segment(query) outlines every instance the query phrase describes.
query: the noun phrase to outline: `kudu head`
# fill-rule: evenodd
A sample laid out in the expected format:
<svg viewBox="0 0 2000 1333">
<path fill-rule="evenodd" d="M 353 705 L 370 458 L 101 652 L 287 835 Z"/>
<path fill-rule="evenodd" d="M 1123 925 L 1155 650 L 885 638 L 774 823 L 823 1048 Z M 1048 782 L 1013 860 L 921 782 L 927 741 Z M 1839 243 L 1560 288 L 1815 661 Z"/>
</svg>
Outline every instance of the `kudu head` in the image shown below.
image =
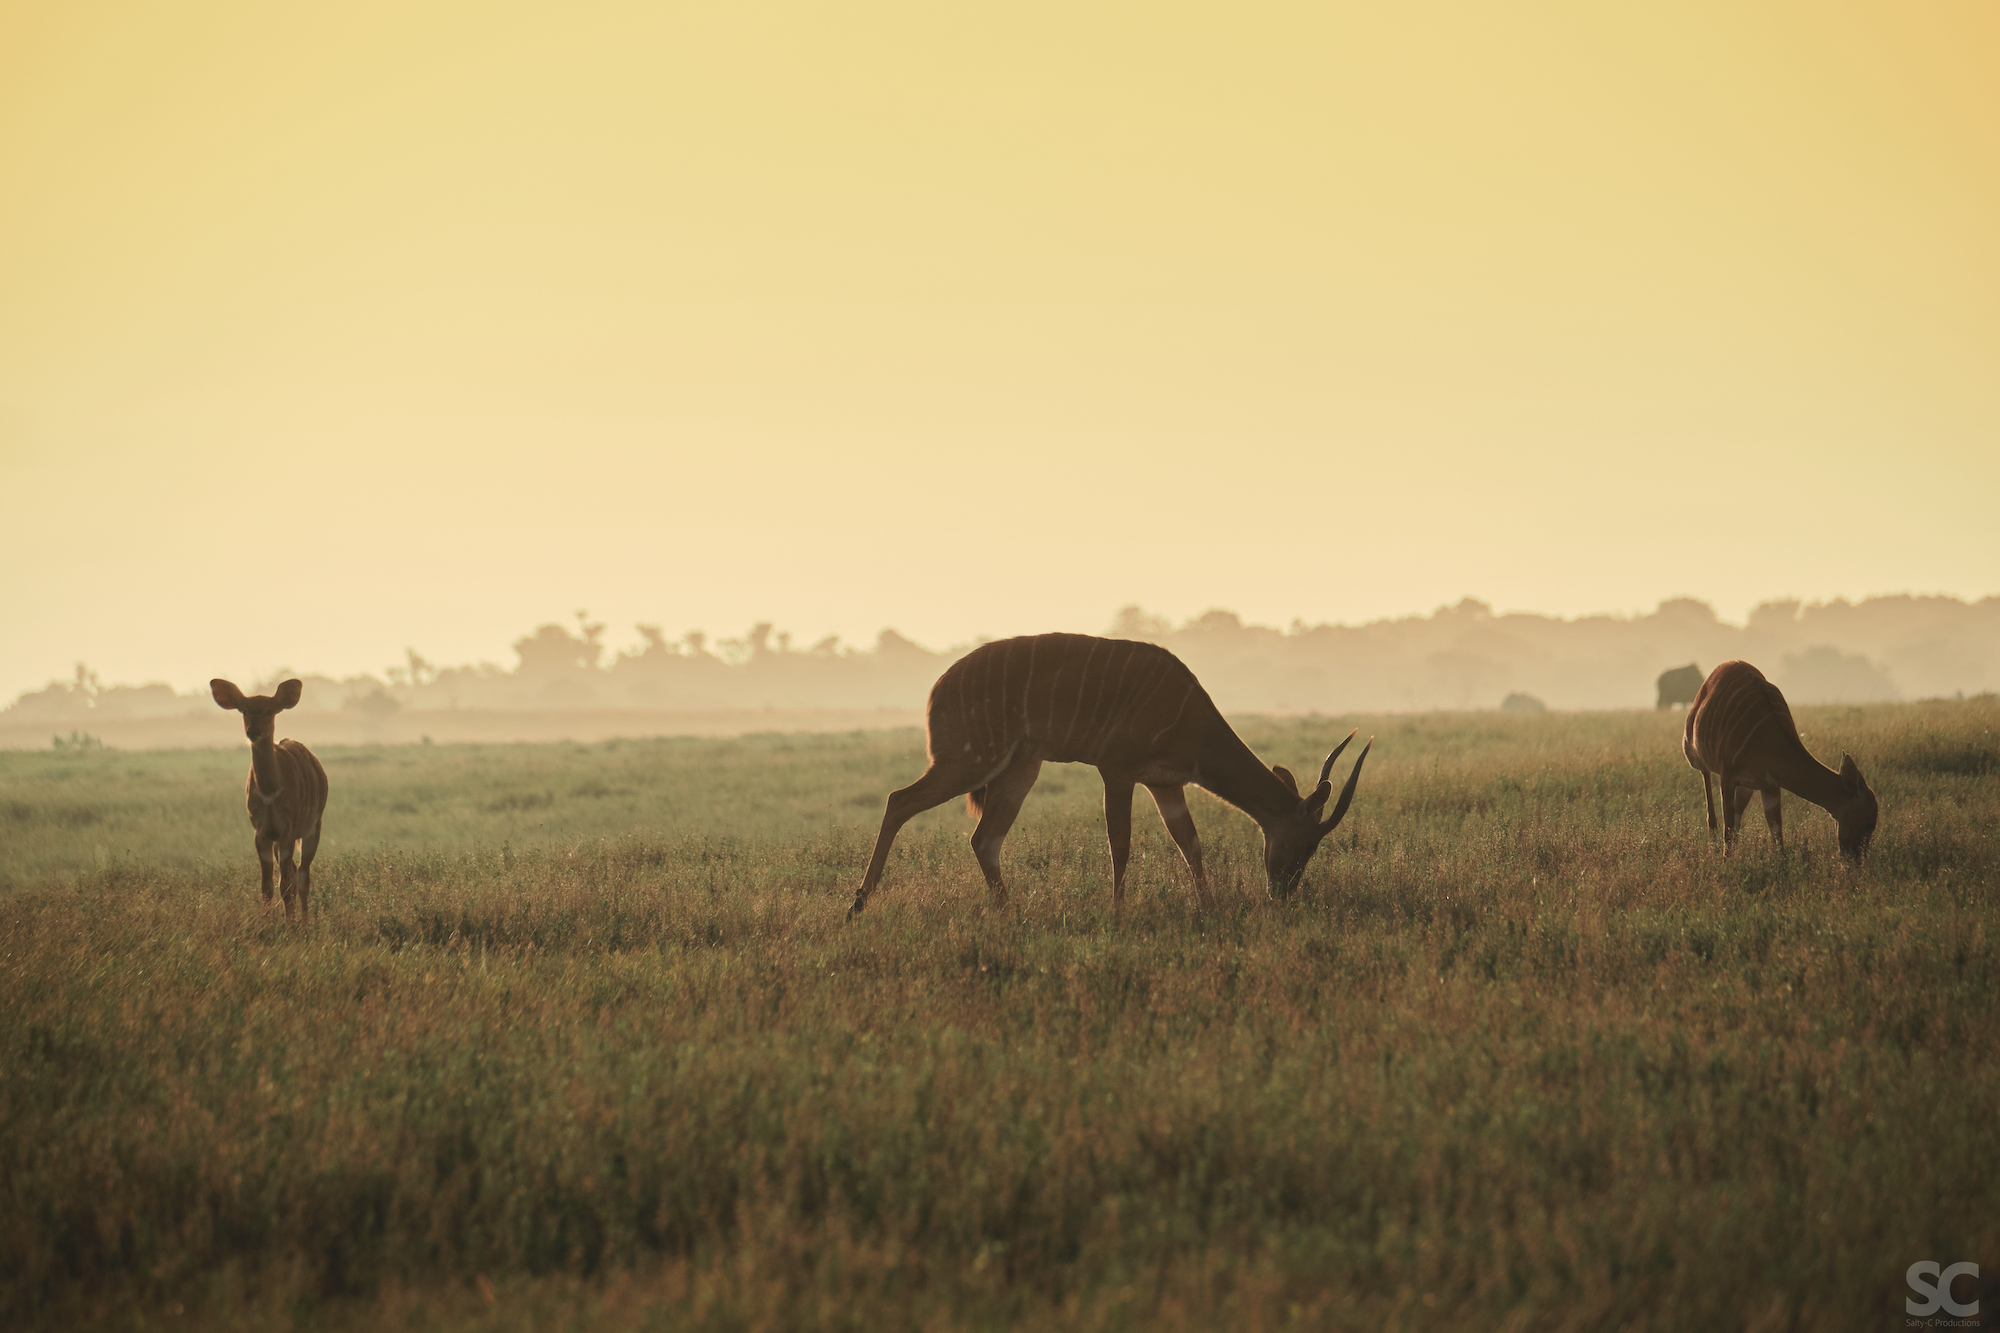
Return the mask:
<svg viewBox="0 0 2000 1333">
<path fill-rule="evenodd" d="M 295 707 L 301 698 L 303 686 L 299 679 L 289 679 L 279 685 L 271 696 L 245 696 L 237 686 L 228 680 L 218 678 L 211 681 L 211 690 L 216 703 L 224 709 L 242 713 L 246 736 L 254 744 L 274 738 L 276 713 Z"/>
<path fill-rule="evenodd" d="M 1867 849 L 1879 817 L 1879 805 L 1876 795 L 1868 785 L 1851 755 L 1844 755 L 1839 777 L 1846 794 L 1846 801 L 1834 811 L 1838 826 L 1838 842 L 1841 852 L 1851 860 L 1859 861 Z"/>
<path fill-rule="evenodd" d="M 1296 809 L 1265 827 L 1265 865 L 1270 892 L 1278 898 L 1287 897 L 1296 887 L 1317 847 L 1340 823 L 1352 802 L 1361 768 L 1372 745 L 1372 737 L 1356 761 L 1329 816 L 1320 817 L 1332 793 L 1330 778 L 1334 763 L 1357 733 L 1351 732 L 1326 758 L 1316 789 L 1299 799 L 1296 778 L 1282 766 L 1273 766 L 1273 771 L 1299 800 Z"/>
</svg>

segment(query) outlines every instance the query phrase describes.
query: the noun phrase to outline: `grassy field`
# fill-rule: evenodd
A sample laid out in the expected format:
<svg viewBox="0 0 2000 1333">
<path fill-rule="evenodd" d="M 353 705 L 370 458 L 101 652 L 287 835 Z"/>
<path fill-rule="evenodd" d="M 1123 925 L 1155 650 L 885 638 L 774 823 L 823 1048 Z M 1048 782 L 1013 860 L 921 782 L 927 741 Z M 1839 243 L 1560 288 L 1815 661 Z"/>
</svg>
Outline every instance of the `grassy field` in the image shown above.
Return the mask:
<svg viewBox="0 0 2000 1333">
<path fill-rule="evenodd" d="M 958 805 L 911 825 L 866 916 L 843 924 L 885 793 L 921 770 L 918 734 L 321 751 L 333 785 L 310 928 L 294 929 L 259 904 L 239 753 L 0 755 L 0 1326 L 265 1329 L 1268 1328 L 1805 1330 L 1903 1328 L 1911 1262 L 1971 1260 L 2000 1273 L 2000 702 L 1800 710 L 1809 743 L 1825 759 L 1851 749 L 1881 796 L 1884 821 L 1863 869 L 1838 860 L 1830 817 L 1788 797 L 1789 853 L 1774 853 L 1757 817 L 1736 857 L 1710 844 L 1672 715 L 1474 715 L 1243 723 L 1265 759 L 1305 768 L 1356 721 L 1379 736 L 1351 816 L 1290 902 L 1265 902 L 1253 826 L 1210 800 L 1196 804 L 1224 909 L 1196 915 L 1183 867 L 1142 801 L 1126 912 L 1113 917 L 1095 773 L 1049 769 L 1006 849 L 1014 905 L 990 912 Z"/>
</svg>

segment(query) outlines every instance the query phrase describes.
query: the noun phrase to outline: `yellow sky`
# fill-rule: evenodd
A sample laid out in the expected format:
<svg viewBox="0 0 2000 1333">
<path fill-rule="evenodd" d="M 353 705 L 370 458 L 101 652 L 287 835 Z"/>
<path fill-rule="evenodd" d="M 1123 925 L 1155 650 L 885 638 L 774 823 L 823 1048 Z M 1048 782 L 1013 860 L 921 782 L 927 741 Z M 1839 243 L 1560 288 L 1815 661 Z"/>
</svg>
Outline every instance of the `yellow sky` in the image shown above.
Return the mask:
<svg viewBox="0 0 2000 1333">
<path fill-rule="evenodd" d="M 737 634 L 753 619 L 868 641 L 885 624 L 930 644 L 1051 628 L 1100 630 L 1126 601 L 1180 618 L 1220 605 L 1265 622 L 1372 619 L 1476 595 L 1509 609 L 1624 612 L 1690 593 L 1737 617 L 1764 597 L 2000 591 L 2000 6 L 1988 0 L 1632 5 L 422 4 L 0 3 L 0 696 L 38 685 L 82 657 L 111 681 L 379 669 L 411 644 L 438 661 L 511 660 L 512 637 L 586 606 L 627 643 L 633 620 Z"/>
</svg>

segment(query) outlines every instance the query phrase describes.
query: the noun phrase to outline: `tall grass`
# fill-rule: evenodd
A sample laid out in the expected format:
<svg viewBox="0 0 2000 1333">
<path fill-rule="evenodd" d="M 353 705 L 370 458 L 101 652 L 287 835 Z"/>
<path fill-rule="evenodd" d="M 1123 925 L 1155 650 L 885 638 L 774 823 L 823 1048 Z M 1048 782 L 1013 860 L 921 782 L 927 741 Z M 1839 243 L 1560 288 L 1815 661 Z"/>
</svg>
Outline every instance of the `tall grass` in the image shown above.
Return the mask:
<svg viewBox="0 0 2000 1333">
<path fill-rule="evenodd" d="M 1290 902 L 1264 900 L 1254 828 L 1211 802 L 1198 811 L 1225 907 L 1198 915 L 1171 844 L 1146 821 L 1123 918 L 1113 916 L 1093 774 L 1030 806 L 1006 851 L 1015 904 L 993 913 L 954 810 L 906 833 L 870 911 L 843 925 L 882 793 L 915 775 L 907 738 L 796 740 L 765 829 L 664 819 L 639 834 L 355 845 L 321 857 L 315 925 L 293 930 L 259 908 L 248 853 L 197 850 L 183 866 L 93 854 L 90 825 L 38 830 L 51 871 L 0 900 L 0 1324 L 271 1328 L 1270 1327 L 1809 1329 L 1902 1325 L 1905 1268 L 1920 1258 L 2000 1264 L 2000 987 L 1995 706 L 1982 702 L 1807 714 L 1816 749 L 1852 749 L 1883 797 L 1876 854 L 1858 871 L 1834 856 L 1832 821 L 1791 799 L 1785 855 L 1756 827 L 1727 861 L 1702 828 L 1699 782 L 1679 758 L 1670 717 L 1386 718 L 1353 814 Z M 641 747 L 655 790 L 757 792 L 720 749 Z M 481 793 L 573 781 L 596 748 L 497 751 Z M 1246 723 L 1260 754 L 1300 766 L 1345 724 Z M 116 785 L 72 777 L 61 798 L 85 806 Z M 476 783 L 472 755 L 412 753 Z M 873 807 L 842 815 L 841 794 L 867 780 Z M 350 811 L 383 804 L 352 768 Z"/>
</svg>

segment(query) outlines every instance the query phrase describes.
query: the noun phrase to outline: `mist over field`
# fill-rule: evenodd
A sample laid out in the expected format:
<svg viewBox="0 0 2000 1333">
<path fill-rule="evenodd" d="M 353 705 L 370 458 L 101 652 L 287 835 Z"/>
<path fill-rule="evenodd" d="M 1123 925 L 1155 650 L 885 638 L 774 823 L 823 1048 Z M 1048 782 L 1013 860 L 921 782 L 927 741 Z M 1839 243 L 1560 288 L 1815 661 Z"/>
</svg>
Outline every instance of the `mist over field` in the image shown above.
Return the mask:
<svg viewBox="0 0 2000 1333">
<path fill-rule="evenodd" d="M 1725 622 L 1703 601 L 1679 597 L 1637 617 L 1501 614 L 1473 597 L 1424 615 L 1353 625 L 1258 626 L 1220 609 L 1176 625 L 1135 605 L 1120 610 L 1105 629 L 1111 636 L 1159 642 L 1187 661 L 1225 712 L 1280 714 L 1512 709 L 1594 710 L 1653 706 L 1659 673 L 1692 662 L 1705 671 L 1731 657 L 1755 661 L 1799 704 L 1876 702 L 1969 695 L 2000 690 L 2000 599 L 1896 596 L 1824 603 L 1765 602 L 1741 626 Z M 301 662 L 244 685 L 264 689 L 295 673 L 307 682 L 294 731 L 340 741 L 541 739 L 839 729 L 916 724 L 930 683 L 972 644 L 932 649 L 885 628 L 871 646 L 849 646 L 832 637 L 806 645 L 766 621 L 719 641 L 695 630 L 672 639 L 657 625 L 637 624 L 635 645 L 614 649 L 608 627 L 579 612 L 572 625 L 544 624 L 514 642 L 514 664 L 438 665 L 413 648 L 384 672 L 331 679 Z M 117 746 L 238 744 L 237 729 L 201 688 L 181 693 L 165 683 L 106 685 L 80 663 L 75 677 L 23 695 L 0 714 L 0 746 L 41 749 L 68 730 Z"/>
</svg>

